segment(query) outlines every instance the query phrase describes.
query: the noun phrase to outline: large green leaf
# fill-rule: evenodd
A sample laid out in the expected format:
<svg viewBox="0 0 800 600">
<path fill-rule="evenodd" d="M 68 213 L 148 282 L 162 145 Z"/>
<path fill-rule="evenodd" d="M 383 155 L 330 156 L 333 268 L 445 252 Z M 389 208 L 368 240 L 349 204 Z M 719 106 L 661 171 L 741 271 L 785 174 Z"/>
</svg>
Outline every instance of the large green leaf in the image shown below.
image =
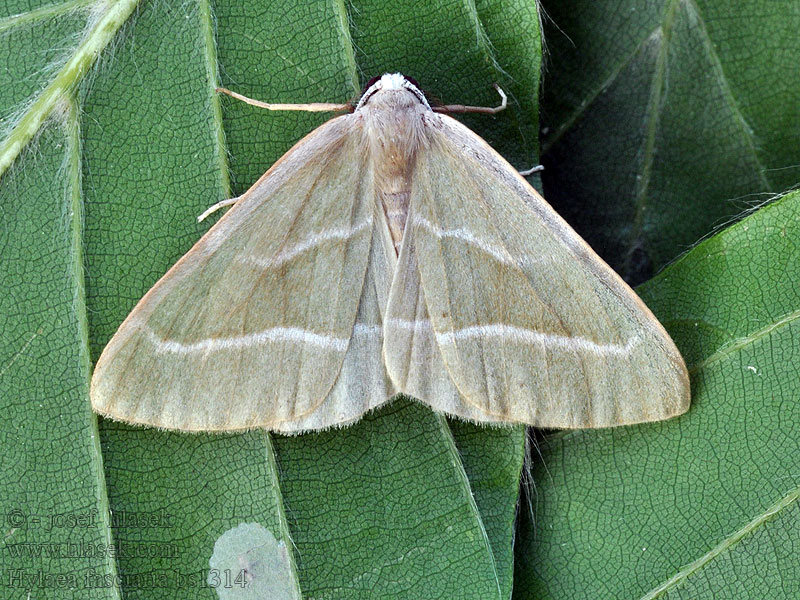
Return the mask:
<svg viewBox="0 0 800 600">
<path fill-rule="evenodd" d="M 118 574 L 125 598 L 216 597 L 205 571 L 245 553 L 249 531 L 260 551 L 270 547 L 283 572 L 309 597 L 362 597 L 373 594 L 475 598 L 508 597 L 512 586 L 514 519 L 524 444 L 523 429 L 483 429 L 461 423 L 451 429 L 428 409 L 401 400 L 348 429 L 287 438 L 252 432 L 236 436 L 182 435 L 100 421 L 99 436 L 86 393 L 90 363 L 136 301 L 210 225 L 198 225 L 194 217 L 221 198 L 241 192 L 296 141 L 326 117 L 317 115 L 267 113 L 213 94 L 219 83 L 269 101 L 342 101 L 355 96 L 366 77 L 402 69 L 445 102 L 496 104 L 492 83 L 499 82 L 511 96 L 511 107 L 503 116 L 474 119 L 469 123 L 522 168 L 535 163 L 539 43 L 536 8 L 527 2 L 436 5 L 424 9 L 414 2 L 264 2 L 206 4 L 66 2 L 0 21 L 6 43 L 2 114 L 10 134 L 0 148 L 4 215 L 13 225 L 2 230 L 4 279 L 15 293 L 5 297 L 0 376 L 4 412 L 3 449 L 16 443 L 16 453 L 5 453 L 0 474 L 6 512 L 17 507 L 43 514 L 94 509 L 105 518 L 80 534 L 92 543 L 116 543 L 125 551 L 82 562 L 20 559 L 8 562 L 7 546 L 21 541 L 57 544 L 76 540 L 74 529 L 7 531 L 0 570 L 23 569 L 48 575 L 93 568 L 97 575 L 74 594 L 116 597 L 118 589 L 102 576 Z M 37 419 L 40 434 L 23 444 L 21 426 Z M 21 599 L 35 583 L 11 591 Z M 108 528 L 109 508 L 117 526 Z"/>
<path fill-rule="evenodd" d="M 0 546 L 0 584 L 4 598 L 25 598 L 30 590 L 82 588 L 87 598 L 118 598 L 114 591 L 90 585 L 95 575 L 116 574 L 114 558 L 101 550 L 111 544 L 106 493 L 96 420 L 87 402 L 89 366 L 80 233 L 81 212 L 76 105 L 68 103 L 61 114 L 40 131 L 37 142 L 26 150 L 20 162 L 26 166 L 5 175 L 0 193 L 3 221 L 0 231 L 0 281 L 4 282 L 0 299 L 0 423 L 0 513 L 3 519 Z"/>
<path fill-rule="evenodd" d="M 533 471 L 532 501 L 535 527 L 528 520 L 519 549 L 515 598 L 786 598 L 800 598 L 800 434 L 800 383 L 797 376 L 800 354 L 800 193 L 791 194 L 700 245 L 638 291 L 668 328 L 687 359 L 693 386 L 693 404 L 688 414 L 663 423 L 601 431 L 560 432 L 545 439 Z"/>
<path fill-rule="evenodd" d="M 342 101 L 353 97 L 365 79 L 386 70 L 406 71 L 441 101 L 494 105 L 493 81 L 511 93 L 511 109 L 496 117 L 474 116 L 465 121 L 520 168 L 535 164 L 539 37 L 534 3 L 527 0 L 421 3 L 406 1 L 199 3 L 71 0 L 62 4 L 6 3 L 0 16 L 0 122 L 7 136 L 0 144 L 0 276 L 6 291 L 0 298 L 0 512 L 5 520 L 0 551 L 0 580 L 5 598 L 68 597 L 231 598 L 242 590 L 210 566 L 245 565 L 252 579 L 266 563 L 282 574 L 276 581 L 254 578 L 249 589 L 312 597 L 509 597 L 513 583 L 516 597 L 797 597 L 798 461 L 794 326 L 799 301 L 790 283 L 798 278 L 798 198 L 786 198 L 698 248 L 640 291 L 674 335 L 692 369 L 695 399 L 688 415 L 664 424 L 545 437 L 531 472 L 534 526 L 526 509 L 515 533 L 514 523 L 524 432 L 445 422 L 425 408 L 401 399 L 349 428 L 302 436 L 173 434 L 96 420 L 88 409 L 89 364 L 136 301 L 205 230 L 193 218 L 218 199 L 241 192 L 325 115 L 265 113 L 212 93 L 218 83 L 270 101 Z M 547 8 L 580 51 L 571 55 L 557 30 L 550 38 L 553 63 L 548 74 L 551 194 L 574 224 L 634 278 L 674 256 L 733 209 L 729 199 L 789 185 L 795 181 L 797 117 L 794 34 L 798 15 L 790 5 L 661 2 L 634 6 L 603 2 Z"/>
<path fill-rule="evenodd" d="M 617 270 L 632 281 L 641 282 L 721 222 L 729 221 L 751 202 L 760 201 L 797 183 L 800 171 L 800 46 L 797 41 L 800 19 L 798 4 L 753 0 L 735 2 L 659 0 L 543 0 L 544 9 L 552 25 L 546 32 L 549 59 L 543 99 L 543 180 L 548 199 Z"/>
</svg>

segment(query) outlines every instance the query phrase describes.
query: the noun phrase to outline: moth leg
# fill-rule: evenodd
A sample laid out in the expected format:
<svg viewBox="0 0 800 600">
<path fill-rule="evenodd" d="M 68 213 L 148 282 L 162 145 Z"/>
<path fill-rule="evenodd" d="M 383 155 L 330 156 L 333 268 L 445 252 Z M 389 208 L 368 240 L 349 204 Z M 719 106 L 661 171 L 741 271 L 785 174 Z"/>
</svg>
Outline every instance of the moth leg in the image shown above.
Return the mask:
<svg viewBox="0 0 800 600">
<path fill-rule="evenodd" d="M 208 216 L 219 209 L 232 204 L 236 203 L 242 196 L 239 196 L 231 198 L 218 202 L 210 207 L 199 216 L 197 218 L 198 222 L 202 221 Z"/>
<path fill-rule="evenodd" d="M 297 104 L 267 103 L 255 100 L 222 87 L 218 87 L 215 91 L 219 93 L 223 93 L 251 105 L 270 110 L 276 110 L 280 111 L 285 110 L 291 111 L 322 112 L 348 111 L 352 111 L 353 106 L 350 102 L 341 104 L 329 103 L 309 103 Z"/>
<path fill-rule="evenodd" d="M 521 170 L 520 169 L 519 174 L 525 177 L 537 172 L 540 172 L 544 170 L 544 166 L 540 164 L 526 170 Z"/>
<path fill-rule="evenodd" d="M 493 86 L 500 96 L 501 98 L 501 104 L 495 107 L 484 107 L 464 105 L 446 105 L 433 107 L 434 112 L 453 113 L 472 113 L 495 114 L 500 112 L 507 107 L 507 96 L 499 85 L 495 83 Z"/>
</svg>

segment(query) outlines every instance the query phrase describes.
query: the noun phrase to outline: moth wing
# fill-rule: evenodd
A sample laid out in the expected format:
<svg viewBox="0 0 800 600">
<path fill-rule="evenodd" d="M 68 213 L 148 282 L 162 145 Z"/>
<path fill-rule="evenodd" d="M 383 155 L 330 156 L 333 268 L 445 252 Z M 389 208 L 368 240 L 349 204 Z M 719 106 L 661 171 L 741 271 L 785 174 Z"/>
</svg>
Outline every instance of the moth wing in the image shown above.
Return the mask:
<svg viewBox="0 0 800 600">
<path fill-rule="evenodd" d="M 437 343 L 420 278 L 415 245 L 404 241 L 401 250 L 388 304 L 383 347 L 386 364 L 397 390 L 427 402 L 439 411 L 474 421 L 491 421 L 493 417 L 480 411 L 478 407 L 464 402 L 449 374 Z"/>
<path fill-rule="evenodd" d="M 417 256 L 420 281 L 437 344 L 448 373 L 466 405 L 452 413 L 470 418 L 476 409 L 491 421 L 520 422 L 542 427 L 571 428 L 600 427 L 664 419 L 689 409 L 689 383 L 685 365 L 673 342 L 649 310 L 632 291 L 510 166 L 476 134 L 449 117 L 441 116 L 441 127 L 427 126 L 427 142 L 419 151 L 412 190 L 404 244 L 413 245 Z M 436 396 L 422 397 L 436 409 L 442 409 Z M 399 304 L 390 302 L 390 319 L 399 309 Z M 395 379 L 397 367 L 388 369 Z"/>
<path fill-rule="evenodd" d="M 347 354 L 362 295 L 372 235 L 374 195 L 371 166 L 362 147 L 361 125 L 348 115 L 328 121 L 295 145 L 170 269 L 140 301 L 105 348 L 95 368 L 91 389 L 92 405 L 98 413 L 125 421 L 181 430 L 236 430 L 257 427 L 290 430 L 320 408 L 332 392 Z M 336 395 L 336 409 L 308 422 L 322 428 L 352 418 L 362 407 L 357 399 L 345 406 Z"/>
<path fill-rule="evenodd" d="M 376 220 L 372 232 L 372 238 L 367 269 L 352 335 L 338 378 L 327 398 L 317 409 L 298 419 L 282 422 L 273 428 L 278 431 L 289 433 L 323 429 L 333 425 L 343 425 L 357 420 L 366 412 L 379 407 L 395 394 L 395 390 L 386 370 L 382 354 L 385 309 L 394 268 L 392 243 L 389 239 L 387 248 L 385 238 L 390 238 L 383 220 Z M 386 253 L 391 247 L 392 257 Z"/>
</svg>

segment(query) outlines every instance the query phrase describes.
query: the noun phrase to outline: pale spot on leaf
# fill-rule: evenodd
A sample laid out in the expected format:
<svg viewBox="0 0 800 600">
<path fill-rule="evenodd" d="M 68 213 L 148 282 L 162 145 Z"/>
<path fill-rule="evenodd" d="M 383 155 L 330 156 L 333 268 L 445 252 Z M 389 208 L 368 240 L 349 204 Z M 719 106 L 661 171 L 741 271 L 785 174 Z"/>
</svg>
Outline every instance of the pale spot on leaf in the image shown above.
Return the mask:
<svg viewBox="0 0 800 600">
<path fill-rule="evenodd" d="M 209 563 L 210 567 L 207 583 L 215 589 L 220 600 L 240 600 L 268 598 L 272 600 L 292 600 L 301 598 L 286 545 L 283 541 L 278 541 L 270 531 L 257 523 L 243 523 L 223 533 L 217 540 Z"/>
</svg>

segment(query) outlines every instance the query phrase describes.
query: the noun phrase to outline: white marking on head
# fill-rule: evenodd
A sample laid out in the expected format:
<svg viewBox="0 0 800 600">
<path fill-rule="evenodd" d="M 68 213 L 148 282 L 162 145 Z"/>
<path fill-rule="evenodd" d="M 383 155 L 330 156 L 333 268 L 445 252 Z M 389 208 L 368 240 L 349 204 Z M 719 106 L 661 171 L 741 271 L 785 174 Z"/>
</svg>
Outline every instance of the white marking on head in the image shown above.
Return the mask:
<svg viewBox="0 0 800 600">
<path fill-rule="evenodd" d="M 356 112 L 365 105 L 371 96 L 380 91 L 393 90 L 406 90 L 413 94 L 426 108 L 431 109 L 430 105 L 427 100 L 423 92 L 403 75 L 399 73 L 388 73 L 383 75 L 364 92 L 355 109 Z"/>
<path fill-rule="evenodd" d="M 402 74 L 398 73 L 388 74 L 388 73 L 383 75 L 379 80 L 383 89 L 403 89 L 408 82 Z"/>
</svg>

